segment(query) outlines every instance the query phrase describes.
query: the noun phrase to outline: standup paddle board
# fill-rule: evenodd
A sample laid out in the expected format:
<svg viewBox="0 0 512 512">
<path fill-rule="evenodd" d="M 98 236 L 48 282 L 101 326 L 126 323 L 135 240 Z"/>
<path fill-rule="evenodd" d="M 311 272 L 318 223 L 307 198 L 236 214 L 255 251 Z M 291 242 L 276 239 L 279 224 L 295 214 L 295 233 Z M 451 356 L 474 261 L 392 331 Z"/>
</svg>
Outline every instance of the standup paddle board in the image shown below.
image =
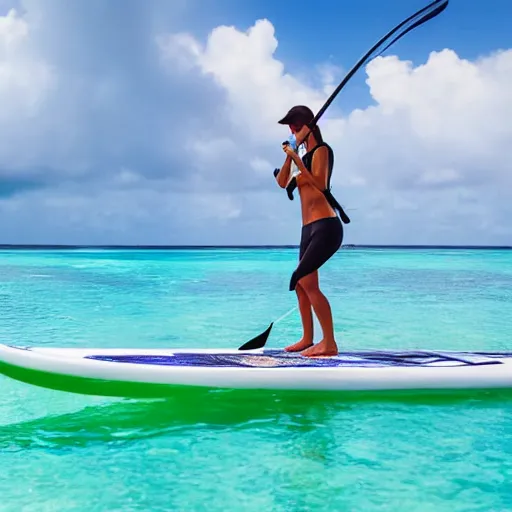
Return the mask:
<svg viewBox="0 0 512 512">
<path fill-rule="evenodd" d="M 125 397 L 153 397 L 170 396 L 182 388 L 252 389 L 319 391 L 349 391 L 434 390 L 512 388 L 512 352 L 360 351 L 342 352 L 336 357 L 308 358 L 295 353 L 261 348 L 248 350 L 218 349 L 99 349 L 32 347 L 19 347 L 0 344 L 0 372 L 15 379 L 38 386 L 83 394 Z"/>
</svg>

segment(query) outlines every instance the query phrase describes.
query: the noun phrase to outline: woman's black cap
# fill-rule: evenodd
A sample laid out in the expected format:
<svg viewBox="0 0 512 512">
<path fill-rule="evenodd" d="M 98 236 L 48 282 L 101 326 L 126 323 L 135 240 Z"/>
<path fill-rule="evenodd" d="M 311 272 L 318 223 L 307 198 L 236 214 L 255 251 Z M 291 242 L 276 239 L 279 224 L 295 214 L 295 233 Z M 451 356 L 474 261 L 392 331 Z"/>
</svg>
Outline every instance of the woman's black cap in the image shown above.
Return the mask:
<svg viewBox="0 0 512 512">
<path fill-rule="evenodd" d="M 277 122 L 280 124 L 289 125 L 291 124 L 306 125 L 310 123 L 314 120 L 314 115 L 312 111 L 306 106 L 302 105 L 298 105 L 291 108 L 288 112 L 282 119 Z"/>
</svg>

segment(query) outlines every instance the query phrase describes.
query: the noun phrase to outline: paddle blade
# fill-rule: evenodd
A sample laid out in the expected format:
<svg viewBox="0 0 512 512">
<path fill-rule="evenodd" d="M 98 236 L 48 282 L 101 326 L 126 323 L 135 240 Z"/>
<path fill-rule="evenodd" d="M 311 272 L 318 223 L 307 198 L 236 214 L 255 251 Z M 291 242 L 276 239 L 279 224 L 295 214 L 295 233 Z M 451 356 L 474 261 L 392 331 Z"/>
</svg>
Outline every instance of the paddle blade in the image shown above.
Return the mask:
<svg viewBox="0 0 512 512">
<path fill-rule="evenodd" d="M 263 332 L 252 339 L 248 341 L 237 350 L 252 350 L 256 349 L 263 348 L 266 343 L 270 333 L 273 326 L 272 322 L 269 327 Z"/>
</svg>

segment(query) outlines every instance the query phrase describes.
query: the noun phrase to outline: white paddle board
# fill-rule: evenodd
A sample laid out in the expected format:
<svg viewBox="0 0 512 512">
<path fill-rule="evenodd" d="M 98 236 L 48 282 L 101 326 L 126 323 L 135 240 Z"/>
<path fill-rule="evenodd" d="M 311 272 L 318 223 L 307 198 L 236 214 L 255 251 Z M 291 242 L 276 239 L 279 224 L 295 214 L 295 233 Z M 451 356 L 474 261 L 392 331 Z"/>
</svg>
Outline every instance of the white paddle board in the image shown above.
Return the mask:
<svg viewBox="0 0 512 512">
<path fill-rule="evenodd" d="M 353 351 L 340 353 L 337 357 L 309 358 L 279 350 L 264 349 L 246 350 L 222 349 L 118 349 L 23 347 L 0 344 L 0 372 L 12 378 L 38 386 L 83 394 L 126 397 L 154 397 L 169 396 L 182 388 L 251 389 L 321 391 L 363 391 L 485 389 L 512 388 L 512 352 Z"/>
</svg>

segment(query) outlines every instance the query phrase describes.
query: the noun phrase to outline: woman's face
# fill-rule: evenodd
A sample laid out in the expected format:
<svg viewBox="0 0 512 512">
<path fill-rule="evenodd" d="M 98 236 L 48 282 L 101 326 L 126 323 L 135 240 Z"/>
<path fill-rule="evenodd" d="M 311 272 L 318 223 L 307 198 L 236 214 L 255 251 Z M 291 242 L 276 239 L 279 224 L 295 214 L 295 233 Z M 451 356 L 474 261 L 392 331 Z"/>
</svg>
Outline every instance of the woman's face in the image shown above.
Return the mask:
<svg viewBox="0 0 512 512">
<path fill-rule="evenodd" d="M 308 126 L 304 124 L 305 125 L 290 125 L 290 129 L 291 131 L 295 136 L 297 141 L 303 142 L 303 140 L 307 134 L 308 130 Z"/>
<path fill-rule="evenodd" d="M 300 131 L 302 127 L 301 125 L 291 124 L 289 126 L 291 133 L 296 135 Z"/>
</svg>

